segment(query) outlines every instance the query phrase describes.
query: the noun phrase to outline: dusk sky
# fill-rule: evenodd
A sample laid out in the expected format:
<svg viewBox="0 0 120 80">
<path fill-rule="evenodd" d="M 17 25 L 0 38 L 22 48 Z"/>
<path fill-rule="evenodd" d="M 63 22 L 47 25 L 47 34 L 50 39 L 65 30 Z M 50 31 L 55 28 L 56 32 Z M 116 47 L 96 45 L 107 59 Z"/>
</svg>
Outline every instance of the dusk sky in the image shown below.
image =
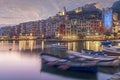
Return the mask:
<svg viewBox="0 0 120 80">
<path fill-rule="evenodd" d="M 75 8 L 80 7 L 86 4 L 97 2 L 100 3 L 100 7 L 103 8 L 107 7 L 111 7 L 112 5 L 116 0 L 0 0 L 0 24 L 17 24 L 23 22 L 32 21 L 44 19 L 48 18 L 49 16 L 53 16 L 60 10 L 65 6 L 68 9 L 66 10 L 71 10 Z"/>
</svg>

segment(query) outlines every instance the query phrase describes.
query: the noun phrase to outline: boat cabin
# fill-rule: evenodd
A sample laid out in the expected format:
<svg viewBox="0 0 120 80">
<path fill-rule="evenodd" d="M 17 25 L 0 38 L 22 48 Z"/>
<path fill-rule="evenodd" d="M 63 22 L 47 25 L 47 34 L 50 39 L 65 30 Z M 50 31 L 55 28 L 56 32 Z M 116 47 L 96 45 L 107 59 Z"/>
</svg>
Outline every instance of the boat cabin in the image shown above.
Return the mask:
<svg viewBox="0 0 120 80">
<path fill-rule="evenodd" d="M 50 52 L 52 55 L 60 57 L 67 58 L 68 57 L 67 48 L 66 46 L 62 45 L 53 44 L 51 47 Z"/>
</svg>

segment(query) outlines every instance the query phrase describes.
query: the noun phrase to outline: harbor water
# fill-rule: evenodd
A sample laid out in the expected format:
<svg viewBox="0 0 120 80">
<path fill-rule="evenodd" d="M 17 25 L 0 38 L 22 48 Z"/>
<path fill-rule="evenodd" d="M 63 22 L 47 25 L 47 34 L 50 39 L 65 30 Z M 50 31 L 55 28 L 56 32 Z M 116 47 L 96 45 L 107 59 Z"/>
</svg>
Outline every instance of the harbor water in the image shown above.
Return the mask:
<svg viewBox="0 0 120 80">
<path fill-rule="evenodd" d="M 80 52 L 81 49 L 85 49 L 92 50 L 101 51 L 100 41 L 88 41 L 70 42 L 50 42 L 43 40 L 23 40 L 20 41 L 1 41 L 0 44 L 1 48 L 0 49 L 0 80 L 106 80 L 111 77 L 114 73 L 120 72 L 119 66 L 117 67 L 99 67 L 97 73 L 93 73 L 77 72 L 63 71 L 50 67 L 43 65 L 42 66 L 40 52 L 49 52 L 51 44 L 58 44 L 67 46 L 67 49 L 70 50 Z"/>
</svg>

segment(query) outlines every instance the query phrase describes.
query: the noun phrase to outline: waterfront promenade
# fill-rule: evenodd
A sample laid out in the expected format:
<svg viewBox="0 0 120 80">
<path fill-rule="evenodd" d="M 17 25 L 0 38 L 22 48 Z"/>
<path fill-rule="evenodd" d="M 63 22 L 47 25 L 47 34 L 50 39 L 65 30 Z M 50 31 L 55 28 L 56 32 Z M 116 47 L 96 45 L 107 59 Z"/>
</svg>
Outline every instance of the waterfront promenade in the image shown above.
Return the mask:
<svg viewBox="0 0 120 80">
<path fill-rule="evenodd" d="M 26 40 L 35 40 L 42 41 L 43 40 L 51 42 L 67 42 L 68 40 L 68 42 L 81 41 L 108 41 L 106 40 L 110 41 L 117 40 L 120 40 L 116 38 L 117 39 L 110 38 L 112 39 L 43 39 L 39 38 L 41 39 L 0 39 L 0 41 L 13 41 Z"/>
</svg>

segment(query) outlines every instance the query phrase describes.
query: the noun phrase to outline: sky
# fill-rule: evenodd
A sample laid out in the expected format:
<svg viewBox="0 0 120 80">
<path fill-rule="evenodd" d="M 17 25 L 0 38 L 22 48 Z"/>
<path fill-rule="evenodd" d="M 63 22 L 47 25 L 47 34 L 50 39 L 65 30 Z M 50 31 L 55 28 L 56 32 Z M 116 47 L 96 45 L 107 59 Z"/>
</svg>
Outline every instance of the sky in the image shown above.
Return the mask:
<svg viewBox="0 0 120 80">
<path fill-rule="evenodd" d="M 57 13 L 65 6 L 68 9 L 66 10 L 71 10 L 76 8 L 78 7 L 85 6 L 83 5 L 88 4 L 96 2 L 100 3 L 100 8 L 111 7 L 112 5 L 116 0 L 0 0 L 0 24 L 18 24 L 23 22 L 34 21 L 49 18 L 47 17 L 53 16 Z"/>
</svg>

